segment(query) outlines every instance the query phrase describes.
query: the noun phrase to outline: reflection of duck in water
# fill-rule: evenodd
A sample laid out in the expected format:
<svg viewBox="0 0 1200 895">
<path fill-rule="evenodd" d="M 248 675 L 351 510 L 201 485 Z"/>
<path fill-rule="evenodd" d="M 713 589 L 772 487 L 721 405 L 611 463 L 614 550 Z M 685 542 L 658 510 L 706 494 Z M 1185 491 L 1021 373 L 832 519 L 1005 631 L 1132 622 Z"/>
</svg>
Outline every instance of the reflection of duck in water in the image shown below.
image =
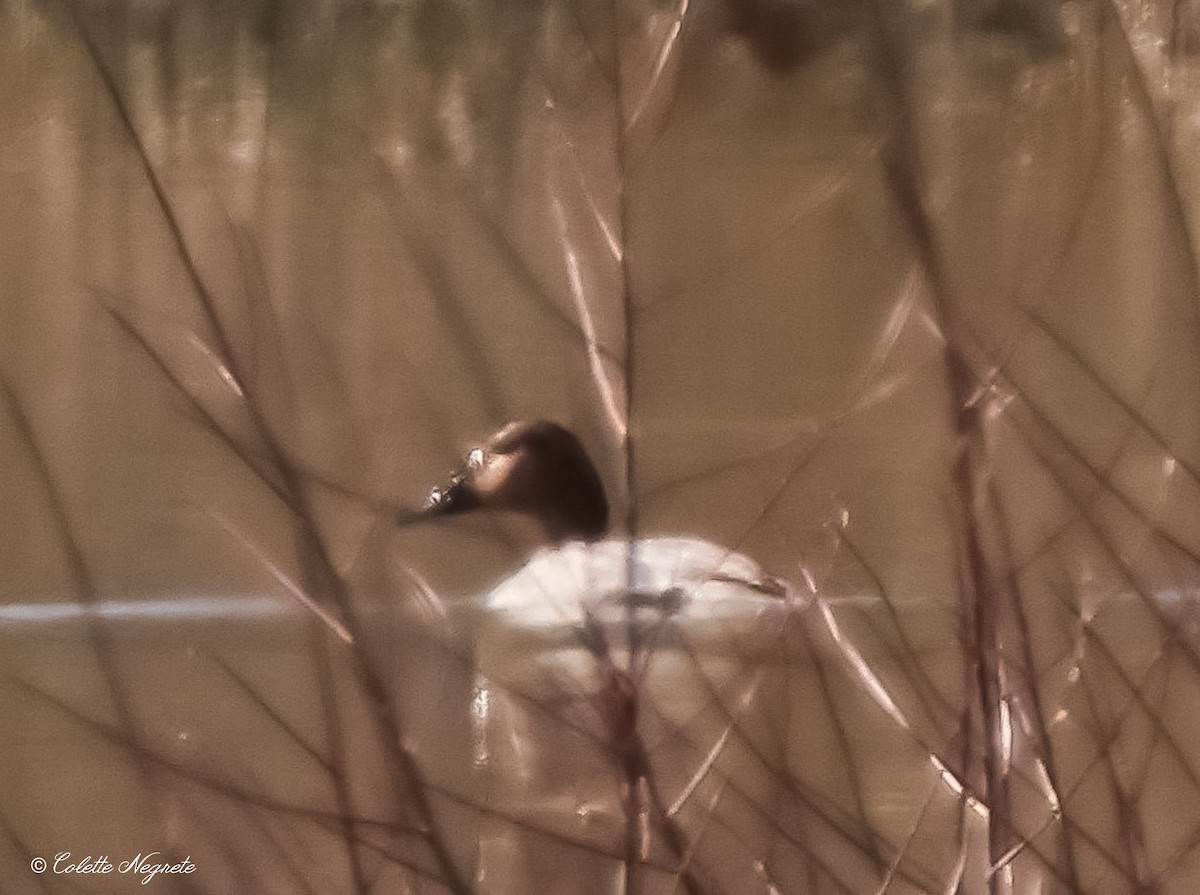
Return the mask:
<svg viewBox="0 0 1200 895">
<path fill-rule="evenodd" d="M 479 511 L 507 511 L 533 518 L 543 544 L 522 570 L 494 590 L 488 600 L 491 607 L 522 611 L 526 624 L 578 621 L 601 603 L 627 610 L 645 609 L 689 613 L 704 605 L 702 614 L 709 617 L 732 601 L 744 603 L 747 598 L 774 600 L 790 595 L 786 584 L 765 574 L 752 560 L 703 540 L 684 536 L 604 541 L 609 522 L 609 504 L 599 474 L 576 435 L 554 422 L 510 423 L 467 454 L 466 460 L 447 485 L 432 489 L 424 510 L 400 516 L 403 524 Z"/>
</svg>

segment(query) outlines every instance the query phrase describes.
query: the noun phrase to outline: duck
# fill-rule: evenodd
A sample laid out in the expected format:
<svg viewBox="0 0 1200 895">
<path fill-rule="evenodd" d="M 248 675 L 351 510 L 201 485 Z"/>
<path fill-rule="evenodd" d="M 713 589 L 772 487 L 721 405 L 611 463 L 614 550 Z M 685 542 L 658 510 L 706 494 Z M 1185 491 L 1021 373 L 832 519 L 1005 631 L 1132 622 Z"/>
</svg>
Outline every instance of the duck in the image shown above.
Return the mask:
<svg viewBox="0 0 1200 895">
<path fill-rule="evenodd" d="M 728 820 L 710 825 L 727 790 L 762 816 L 767 840 L 797 817 L 798 801 L 770 768 L 791 768 L 791 760 L 822 741 L 792 734 L 831 711 L 826 671 L 809 672 L 815 663 L 838 662 L 895 725 L 891 730 L 907 745 L 912 727 L 856 648 L 839 630 L 833 614 L 802 576 L 798 587 L 735 550 L 689 534 L 613 535 L 605 485 L 581 439 L 557 422 L 540 420 L 506 424 L 470 449 L 447 480 L 431 488 L 421 509 L 397 512 L 398 524 L 453 524 L 473 514 L 512 513 L 531 521 L 536 543 L 519 568 L 489 587 L 484 597 L 453 605 L 450 615 L 471 657 L 471 776 L 496 817 L 521 819 L 487 827 L 477 836 L 480 873 L 501 882 L 497 891 L 525 892 L 543 885 L 544 830 L 553 830 L 601 855 L 620 857 L 595 874 L 593 892 L 630 891 L 639 861 L 675 869 L 680 892 L 742 891 L 761 886 L 764 865 L 753 852 L 748 863 L 725 857 L 742 853 L 757 834 Z M 872 844 L 859 855 L 845 851 L 846 867 L 874 882 L 879 858 Z M 946 762 L 931 752 L 928 758 L 952 793 L 966 791 Z M 720 827 L 734 832 L 727 851 L 712 847 Z M 844 718 L 836 712 L 821 728 L 841 731 Z M 723 857 L 706 862 L 706 848 Z M 853 843 L 877 841 L 866 833 Z M 818 691 L 826 702 L 808 702 Z"/>
<path fill-rule="evenodd" d="M 533 521 L 535 547 L 522 568 L 495 587 L 484 600 L 490 609 L 518 614 L 528 625 L 581 624 L 608 615 L 645 611 L 670 616 L 706 618 L 741 614 L 760 605 L 792 601 L 796 596 L 789 581 L 765 572 L 755 561 L 735 551 L 697 537 L 682 535 L 630 538 L 610 536 L 611 508 L 602 479 L 584 444 L 573 431 L 555 421 L 511 421 L 469 449 L 449 479 L 431 488 L 421 510 L 398 512 L 399 526 L 448 521 L 471 513 L 514 514 Z"/>
<path fill-rule="evenodd" d="M 752 715 L 771 712 L 781 670 L 777 657 L 782 635 L 797 605 L 790 586 L 738 552 L 689 535 L 614 537 L 610 531 L 610 504 L 600 474 L 579 437 L 555 421 L 510 422 L 470 449 L 447 481 L 432 488 L 421 510 L 398 513 L 399 524 L 451 523 L 471 513 L 510 513 L 532 520 L 537 543 L 523 565 L 471 605 L 466 624 L 477 676 L 472 714 L 476 769 L 491 769 L 486 789 L 494 806 L 536 817 L 539 825 L 566 831 L 602 849 L 624 840 L 627 874 L 638 854 L 679 864 L 683 892 L 703 890 L 689 865 L 688 837 L 676 814 L 688 803 L 709 765 L 728 749 L 731 730 Z M 516 835 L 507 828 L 480 842 L 481 862 L 520 853 Z M 769 788 L 752 794 L 757 804 L 768 806 L 775 795 Z M 750 793 L 758 783 L 744 780 L 742 787 Z M 609 785 L 615 769 L 619 787 Z"/>
</svg>

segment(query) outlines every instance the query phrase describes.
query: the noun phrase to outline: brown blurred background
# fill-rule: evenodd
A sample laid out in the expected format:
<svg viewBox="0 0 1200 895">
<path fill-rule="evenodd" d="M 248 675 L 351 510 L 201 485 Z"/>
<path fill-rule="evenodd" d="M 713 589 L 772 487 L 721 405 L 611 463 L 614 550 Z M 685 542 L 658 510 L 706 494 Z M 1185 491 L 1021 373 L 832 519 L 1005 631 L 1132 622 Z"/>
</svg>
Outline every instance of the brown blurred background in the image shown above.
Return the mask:
<svg viewBox="0 0 1200 895">
<path fill-rule="evenodd" d="M 395 530 L 389 508 L 418 504 L 470 446 L 509 419 L 551 418 L 575 428 L 597 460 L 618 512 L 644 535 L 692 534 L 748 554 L 805 596 L 768 667 L 775 757 L 729 749 L 709 810 L 681 816 L 704 892 L 1193 893 L 1200 885 L 1200 397 L 1197 132 L 1200 127 L 1200 7 L 1188 2 L 976 0 L 663 0 L 130 2 L 1 0 L 0 18 L 0 504 L 6 509 L 0 548 L 0 859 L 5 891 L 132 891 L 133 879 L 31 873 L 30 860 L 59 852 L 191 855 L 196 874 L 151 881 L 160 891 L 393 892 L 618 891 L 621 833 L 579 806 L 608 804 L 602 772 L 570 788 L 513 742 L 477 748 L 509 716 L 480 714 L 491 692 L 473 649 L 486 634 L 447 622 L 522 562 L 503 522 Z M 682 879 L 668 857 L 646 855 L 635 890 L 673 892 Z M 542 747 L 564 731 L 553 696 L 538 692 Z"/>
</svg>

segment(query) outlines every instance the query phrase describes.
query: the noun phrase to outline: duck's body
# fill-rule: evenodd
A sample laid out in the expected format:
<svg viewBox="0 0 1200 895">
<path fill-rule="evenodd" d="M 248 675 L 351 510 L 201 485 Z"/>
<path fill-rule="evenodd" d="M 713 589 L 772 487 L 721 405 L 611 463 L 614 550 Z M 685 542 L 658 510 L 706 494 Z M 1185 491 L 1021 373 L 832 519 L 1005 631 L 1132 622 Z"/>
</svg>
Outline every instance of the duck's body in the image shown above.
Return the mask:
<svg viewBox="0 0 1200 895">
<path fill-rule="evenodd" d="M 757 608 L 778 603 L 787 593 L 786 587 L 766 574 L 751 559 L 703 540 L 685 537 L 662 537 L 635 540 L 573 541 L 537 550 L 525 565 L 491 591 L 486 600 L 488 609 L 517 617 L 528 626 L 579 625 L 585 617 L 618 620 L 627 616 L 629 611 L 671 615 L 683 619 L 699 615 L 709 619 L 755 612 Z"/>
</svg>

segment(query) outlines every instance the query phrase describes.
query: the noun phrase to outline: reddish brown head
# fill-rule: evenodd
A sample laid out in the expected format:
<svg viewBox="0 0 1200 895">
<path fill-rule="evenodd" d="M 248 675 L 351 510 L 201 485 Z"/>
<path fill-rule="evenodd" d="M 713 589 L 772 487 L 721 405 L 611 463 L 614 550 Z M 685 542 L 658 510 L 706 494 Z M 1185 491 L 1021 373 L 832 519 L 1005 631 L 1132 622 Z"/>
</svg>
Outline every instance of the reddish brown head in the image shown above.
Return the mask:
<svg viewBox="0 0 1200 895">
<path fill-rule="evenodd" d="M 550 543 L 560 543 L 569 539 L 600 540 L 608 529 L 609 508 L 602 481 L 581 442 L 567 429 L 553 422 L 510 423 L 468 454 L 465 462 L 446 487 L 434 488 L 423 516 L 449 516 L 477 510 L 496 509 L 526 514 L 540 522 Z"/>
</svg>

